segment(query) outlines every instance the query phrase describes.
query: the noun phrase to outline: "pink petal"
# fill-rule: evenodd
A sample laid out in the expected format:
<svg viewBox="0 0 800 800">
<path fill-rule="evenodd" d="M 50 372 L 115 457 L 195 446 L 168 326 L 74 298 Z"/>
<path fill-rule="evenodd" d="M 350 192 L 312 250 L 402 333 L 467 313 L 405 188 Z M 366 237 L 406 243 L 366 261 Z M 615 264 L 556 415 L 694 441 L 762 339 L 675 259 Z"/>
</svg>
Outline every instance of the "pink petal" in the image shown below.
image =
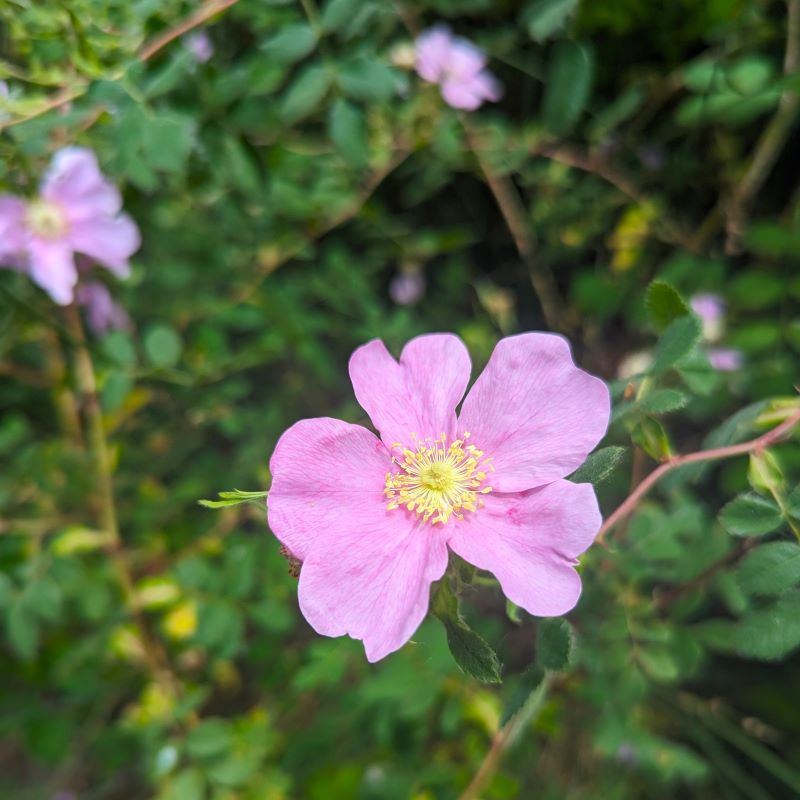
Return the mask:
<svg viewBox="0 0 800 800">
<path fill-rule="evenodd" d="M 380 340 L 374 340 L 358 348 L 350 359 L 349 370 L 356 397 L 389 448 L 398 443 L 411 447 L 414 441 L 412 436 L 437 438 L 443 433 L 450 440 L 457 434 L 455 409 L 462 397 L 470 378 L 471 364 L 468 352 L 459 338 L 450 334 L 429 334 L 411 339 L 402 351 L 399 363 L 393 358 Z"/>
<path fill-rule="evenodd" d="M 502 87 L 498 80 L 488 72 L 481 72 L 480 74 L 467 78 L 449 77 L 441 83 L 442 96 L 451 107 L 466 110 L 475 110 L 485 101 L 498 101 L 502 96 Z"/>
<path fill-rule="evenodd" d="M 316 540 L 332 535 L 332 531 L 357 525 L 362 517 L 383 518 L 387 501 L 384 496 L 385 477 L 391 465 L 389 453 L 379 439 L 365 428 L 330 418 L 300 420 L 280 437 L 270 461 L 272 484 L 267 501 L 269 525 L 272 531 L 298 559 L 305 560 Z"/>
<path fill-rule="evenodd" d="M 432 82 L 438 82 L 441 77 L 450 57 L 453 39 L 450 29 L 445 25 L 436 25 L 421 34 L 416 41 L 416 71 L 423 79 Z"/>
<path fill-rule="evenodd" d="M 112 216 L 119 212 L 122 202 L 118 189 L 105 178 L 100 170 L 95 154 L 90 149 L 78 147 L 66 147 L 56 153 L 44 178 L 41 188 L 42 197 L 61 206 L 70 220 L 75 222 L 101 216 Z"/>
<path fill-rule="evenodd" d="M 376 661 L 405 644 L 427 614 L 430 584 L 440 578 L 447 566 L 447 549 L 441 532 L 398 510 L 387 511 L 383 492 L 385 475 L 389 466 L 389 454 L 380 441 L 366 429 L 333 419 L 323 418 L 299 421 L 281 437 L 269 465 L 274 477 L 268 499 L 268 516 L 271 529 L 295 556 L 303 561 L 299 587 L 299 600 L 302 613 L 318 633 L 329 636 L 349 635 L 364 642 L 368 660 Z"/>
<path fill-rule="evenodd" d="M 33 238 L 28 244 L 29 262 L 29 269 L 32 279 L 51 296 L 54 301 L 61 305 L 69 305 L 73 299 L 73 290 L 77 280 L 77 271 L 75 267 L 73 255 L 68 245 L 60 241 L 45 240 Z"/>
<path fill-rule="evenodd" d="M 459 37 L 455 39 L 450 51 L 446 67 L 447 73 L 456 79 L 467 80 L 474 78 L 482 71 L 487 62 L 487 57 L 482 50 L 467 40 Z"/>
<path fill-rule="evenodd" d="M 10 255 L 18 254 L 25 246 L 25 237 L 24 218 L 27 204 L 21 199 L 10 195 L 0 195 L 0 258 L 4 258 Z"/>
<path fill-rule="evenodd" d="M 493 573 L 500 583 L 504 593 L 511 601 L 537 616 L 556 616 L 567 613 L 576 604 L 581 592 L 581 580 L 574 568 L 576 557 L 591 545 L 600 527 L 602 520 L 593 487 L 589 484 L 574 484 L 563 479 L 525 493 L 505 496 L 490 494 L 485 497 L 485 507 L 457 522 L 454 533 L 448 542 L 451 549 L 471 564 Z"/>
<path fill-rule="evenodd" d="M 99 263 L 104 265 L 120 277 L 127 277 L 129 273 L 128 258 L 137 251 L 141 243 L 139 231 L 132 219 L 126 215 L 122 214 L 115 217 L 91 219 L 73 223 L 68 234 L 68 240 L 74 250 L 89 256 Z"/>
<path fill-rule="evenodd" d="M 608 390 L 604 382 L 574 366 L 567 341 L 560 336 L 543 333 L 528 333 L 502 339 L 497 345 L 487 365 L 465 399 L 459 419 L 459 431 L 469 431 L 472 435 L 471 442 L 492 458 L 495 470 L 490 479 L 496 491 L 517 492 L 545 484 L 570 474 L 582 463 L 604 435 L 609 421 L 610 403 Z"/>
<path fill-rule="evenodd" d="M 299 586 L 299 600 L 302 613 L 318 634 L 330 636 L 346 635 L 363 640 L 368 661 L 375 662 L 398 649 L 409 640 L 427 614 L 431 583 L 441 578 L 447 568 L 448 554 L 442 531 L 424 523 L 411 521 L 406 514 L 386 511 L 384 517 L 363 518 L 354 526 L 338 530 L 335 536 L 317 543 L 301 571 Z"/>
</svg>

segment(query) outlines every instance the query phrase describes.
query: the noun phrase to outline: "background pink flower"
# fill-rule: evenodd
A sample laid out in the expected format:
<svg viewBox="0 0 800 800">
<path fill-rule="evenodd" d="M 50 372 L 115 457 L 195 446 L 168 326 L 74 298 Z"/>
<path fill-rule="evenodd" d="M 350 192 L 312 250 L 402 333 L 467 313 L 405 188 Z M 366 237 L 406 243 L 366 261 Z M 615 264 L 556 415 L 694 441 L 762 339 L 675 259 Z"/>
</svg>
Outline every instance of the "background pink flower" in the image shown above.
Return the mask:
<svg viewBox="0 0 800 800">
<path fill-rule="evenodd" d="M 125 309 L 115 302 L 109 290 L 105 284 L 95 281 L 79 284 L 76 294 L 77 302 L 85 308 L 89 326 L 95 334 L 101 335 L 112 330 L 125 330 L 131 327 L 131 320 Z"/>
<path fill-rule="evenodd" d="M 743 366 L 743 356 L 740 350 L 730 348 L 713 348 L 707 351 L 708 360 L 714 368 L 719 371 L 735 371 L 739 369 Z"/>
<path fill-rule="evenodd" d="M 486 69 L 487 59 L 483 51 L 464 38 L 454 36 L 446 25 L 437 25 L 419 35 L 416 41 L 416 71 L 424 80 L 439 84 L 443 98 L 454 109 L 475 110 L 486 101 L 498 101 L 502 95 L 502 87 L 498 80 Z"/>
<path fill-rule="evenodd" d="M 303 564 L 299 582 L 299 600 L 302 613 L 319 634 L 363 639 L 368 660 L 375 661 L 404 645 L 427 614 L 431 583 L 444 575 L 450 550 L 497 577 L 506 596 L 532 614 L 542 616 L 563 615 L 575 605 L 582 589 L 575 560 L 592 542 L 602 521 L 592 485 L 564 481 L 585 459 L 605 433 L 611 408 L 605 383 L 574 366 L 566 340 L 553 334 L 530 333 L 503 339 L 465 399 L 458 418 L 455 410 L 469 384 L 470 358 L 461 340 L 450 334 L 425 335 L 408 342 L 397 362 L 378 339 L 355 350 L 350 362 L 350 375 L 357 398 L 379 432 L 379 438 L 363 427 L 328 418 L 301 420 L 281 436 L 270 463 L 273 480 L 268 499 L 268 523 L 277 537 Z"/>
<path fill-rule="evenodd" d="M 68 147 L 57 152 L 41 184 L 39 196 L 30 202 L 8 195 L 0 196 L 0 259 L 4 266 L 24 269 L 36 283 L 48 292 L 55 302 L 64 305 L 72 302 L 77 276 L 74 254 L 83 253 L 121 277 L 126 277 L 129 272 L 128 258 L 140 247 L 139 230 L 131 218 L 121 212 L 122 201 L 119 191 L 102 175 L 94 153 L 86 148 Z"/>
</svg>

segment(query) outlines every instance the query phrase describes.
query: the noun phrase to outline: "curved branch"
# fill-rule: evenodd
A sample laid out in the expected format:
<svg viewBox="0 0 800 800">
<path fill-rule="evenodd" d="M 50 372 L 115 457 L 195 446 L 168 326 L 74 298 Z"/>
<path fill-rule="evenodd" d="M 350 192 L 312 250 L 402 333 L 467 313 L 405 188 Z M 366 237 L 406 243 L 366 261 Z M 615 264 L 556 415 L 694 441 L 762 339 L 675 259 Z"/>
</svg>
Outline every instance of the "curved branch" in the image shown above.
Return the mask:
<svg viewBox="0 0 800 800">
<path fill-rule="evenodd" d="M 595 541 L 602 543 L 606 535 L 616 524 L 629 515 L 660 478 L 674 469 L 688 464 L 728 458 L 762 450 L 779 441 L 800 423 L 800 411 L 797 411 L 782 423 L 770 431 L 755 439 L 739 444 L 692 453 L 672 458 L 650 473 L 609 517 L 604 522 Z"/>
</svg>

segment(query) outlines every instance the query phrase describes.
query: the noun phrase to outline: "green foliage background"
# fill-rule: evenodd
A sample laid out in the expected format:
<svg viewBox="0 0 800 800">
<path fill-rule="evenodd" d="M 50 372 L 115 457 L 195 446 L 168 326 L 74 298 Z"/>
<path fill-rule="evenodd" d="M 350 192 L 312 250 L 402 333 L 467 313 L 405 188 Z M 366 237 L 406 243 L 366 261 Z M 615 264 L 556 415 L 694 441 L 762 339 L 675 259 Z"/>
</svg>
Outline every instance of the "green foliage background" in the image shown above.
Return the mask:
<svg viewBox="0 0 800 800">
<path fill-rule="evenodd" d="M 501 335 L 553 326 L 569 335 L 580 364 L 612 381 L 617 405 L 605 452 L 588 473 L 609 513 L 653 465 L 673 453 L 749 440 L 797 409 L 800 304 L 795 69 L 784 53 L 799 46 L 782 1 L 419 0 L 401 5 L 380 0 L 220 0 L 202 5 L 176 0 L 7 1 L 0 4 L 0 74 L 12 91 L 0 104 L 0 181 L 6 191 L 31 193 L 52 152 L 68 142 L 94 147 L 144 234 L 131 281 L 112 286 L 136 327 L 90 341 L 113 464 L 122 548 L 100 528 L 92 459 L 85 445 L 85 407 L 75 389 L 74 344 L 60 311 L 20 273 L 0 272 L 0 609 L 0 796 L 25 799 L 264 800 L 268 798 L 456 798 L 467 788 L 501 724 L 535 692 L 517 739 L 481 798 L 786 798 L 800 796 L 799 617 L 800 447 L 784 442 L 760 456 L 674 470 L 629 521 L 583 558 L 584 595 L 567 628 L 541 625 L 510 607 L 486 575 L 465 589 L 461 614 L 500 655 L 503 685 L 483 685 L 459 672 L 440 623 L 428 619 L 410 644 L 378 665 L 368 665 L 358 642 L 317 638 L 296 611 L 296 583 L 255 505 L 208 511 L 195 502 L 220 490 L 268 488 L 268 457 L 280 433 L 299 417 L 326 415 L 367 423 L 346 380 L 347 357 L 364 340 L 381 336 L 396 353 L 408 338 L 426 331 L 455 330 L 467 343 L 479 369 Z M 402 63 L 413 32 L 442 19 L 486 49 L 506 89 L 503 101 L 460 116 Z M 711 369 L 698 322 L 682 300 L 700 291 L 721 293 L 729 305 L 724 345 L 741 349 L 746 365 L 730 375 Z M 776 137 L 775 158 L 749 202 L 737 207 L 737 191 L 768 135 Z M 393 304 L 388 287 L 397 275 L 423 276 L 426 292 L 416 305 Z M 158 38 L 188 28 L 207 30 L 216 53 L 198 64 L 181 37 Z M 645 375 L 617 381 L 624 358 L 643 349 L 656 355 Z M 550 275 L 556 288 L 548 310 L 540 302 Z M 129 592 L 120 583 L 120 563 L 134 576 Z"/>
</svg>

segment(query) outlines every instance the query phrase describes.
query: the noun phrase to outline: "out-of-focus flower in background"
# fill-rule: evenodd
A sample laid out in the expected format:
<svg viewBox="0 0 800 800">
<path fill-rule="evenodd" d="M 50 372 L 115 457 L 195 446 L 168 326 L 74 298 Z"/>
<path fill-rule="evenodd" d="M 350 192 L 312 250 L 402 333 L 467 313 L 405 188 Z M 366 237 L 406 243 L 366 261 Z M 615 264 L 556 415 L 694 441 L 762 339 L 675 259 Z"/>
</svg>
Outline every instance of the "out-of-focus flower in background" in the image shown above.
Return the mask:
<svg viewBox="0 0 800 800">
<path fill-rule="evenodd" d="M 86 310 L 88 325 L 97 336 L 113 330 L 128 330 L 131 326 L 131 320 L 124 308 L 115 302 L 107 286 L 99 281 L 92 281 L 78 285 L 76 293 L 76 300 Z"/>
<path fill-rule="evenodd" d="M 427 81 L 438 84 L 443 98 L 454 109 L 475 110 L 486 101 L 498 101 L 502 95 L 502 85 L 486 68 L 487 58 L 484 52 L 467 40 L 453 35 L 448 26 L 439 24 L 422 33 L 416 40 L 416 70 L 420 77 Z"/>
<path fill-rule="evenodd" d="M 394 275 L 389 284 L 389 296 L 396 305 L 414 305 L 424 296 L 426 285 L 425 275 L 417 268 L 403 269 Z"/>
<path fill-rule="evenodd" d="M 199 30 L 185 36 L 183 42 L 186 48 L 198 63 L 206 63 L 212 58 L 215 52 L 213 43 L 210 37 L 206 31 Z"/>
<path fill-rule="evenodd" d="M 721 336 L 724 330 L 725 303 L 723 298 L 719 295 L 714 293 L 701 293 L 693 296 L 690 301 L 691 309 L 701 318 L 704 338 L 709 341 L 717 341 Z"/>
<path fill-rule="evenodd" d="M 707 351 L 708 359 L 712 366 L 719 371 L 735 371 L 741 368 L 743 364 L 743 354 L 739 350 L 731 348 L 713 348 Z"/>
<path fill-rule="evenodd" d="M 118 189 L 103 176 L 93 151 L 79 147 L 67 147 L 56 153 L 41 183 L 38 197 L 29 201 L 10 195 L 0 195 L 0 265 L 14 269 L 22 269 L 59 304 L 66 305 L 72 302 L 78 275 L 75 260 L 75 253 L 85 254 L 123 279 L 129 275 L 128 259 L 140 247 L 140 236 L 137 226 L 129 216 L 121 212 L 122 202 Z"/>
</svg>

